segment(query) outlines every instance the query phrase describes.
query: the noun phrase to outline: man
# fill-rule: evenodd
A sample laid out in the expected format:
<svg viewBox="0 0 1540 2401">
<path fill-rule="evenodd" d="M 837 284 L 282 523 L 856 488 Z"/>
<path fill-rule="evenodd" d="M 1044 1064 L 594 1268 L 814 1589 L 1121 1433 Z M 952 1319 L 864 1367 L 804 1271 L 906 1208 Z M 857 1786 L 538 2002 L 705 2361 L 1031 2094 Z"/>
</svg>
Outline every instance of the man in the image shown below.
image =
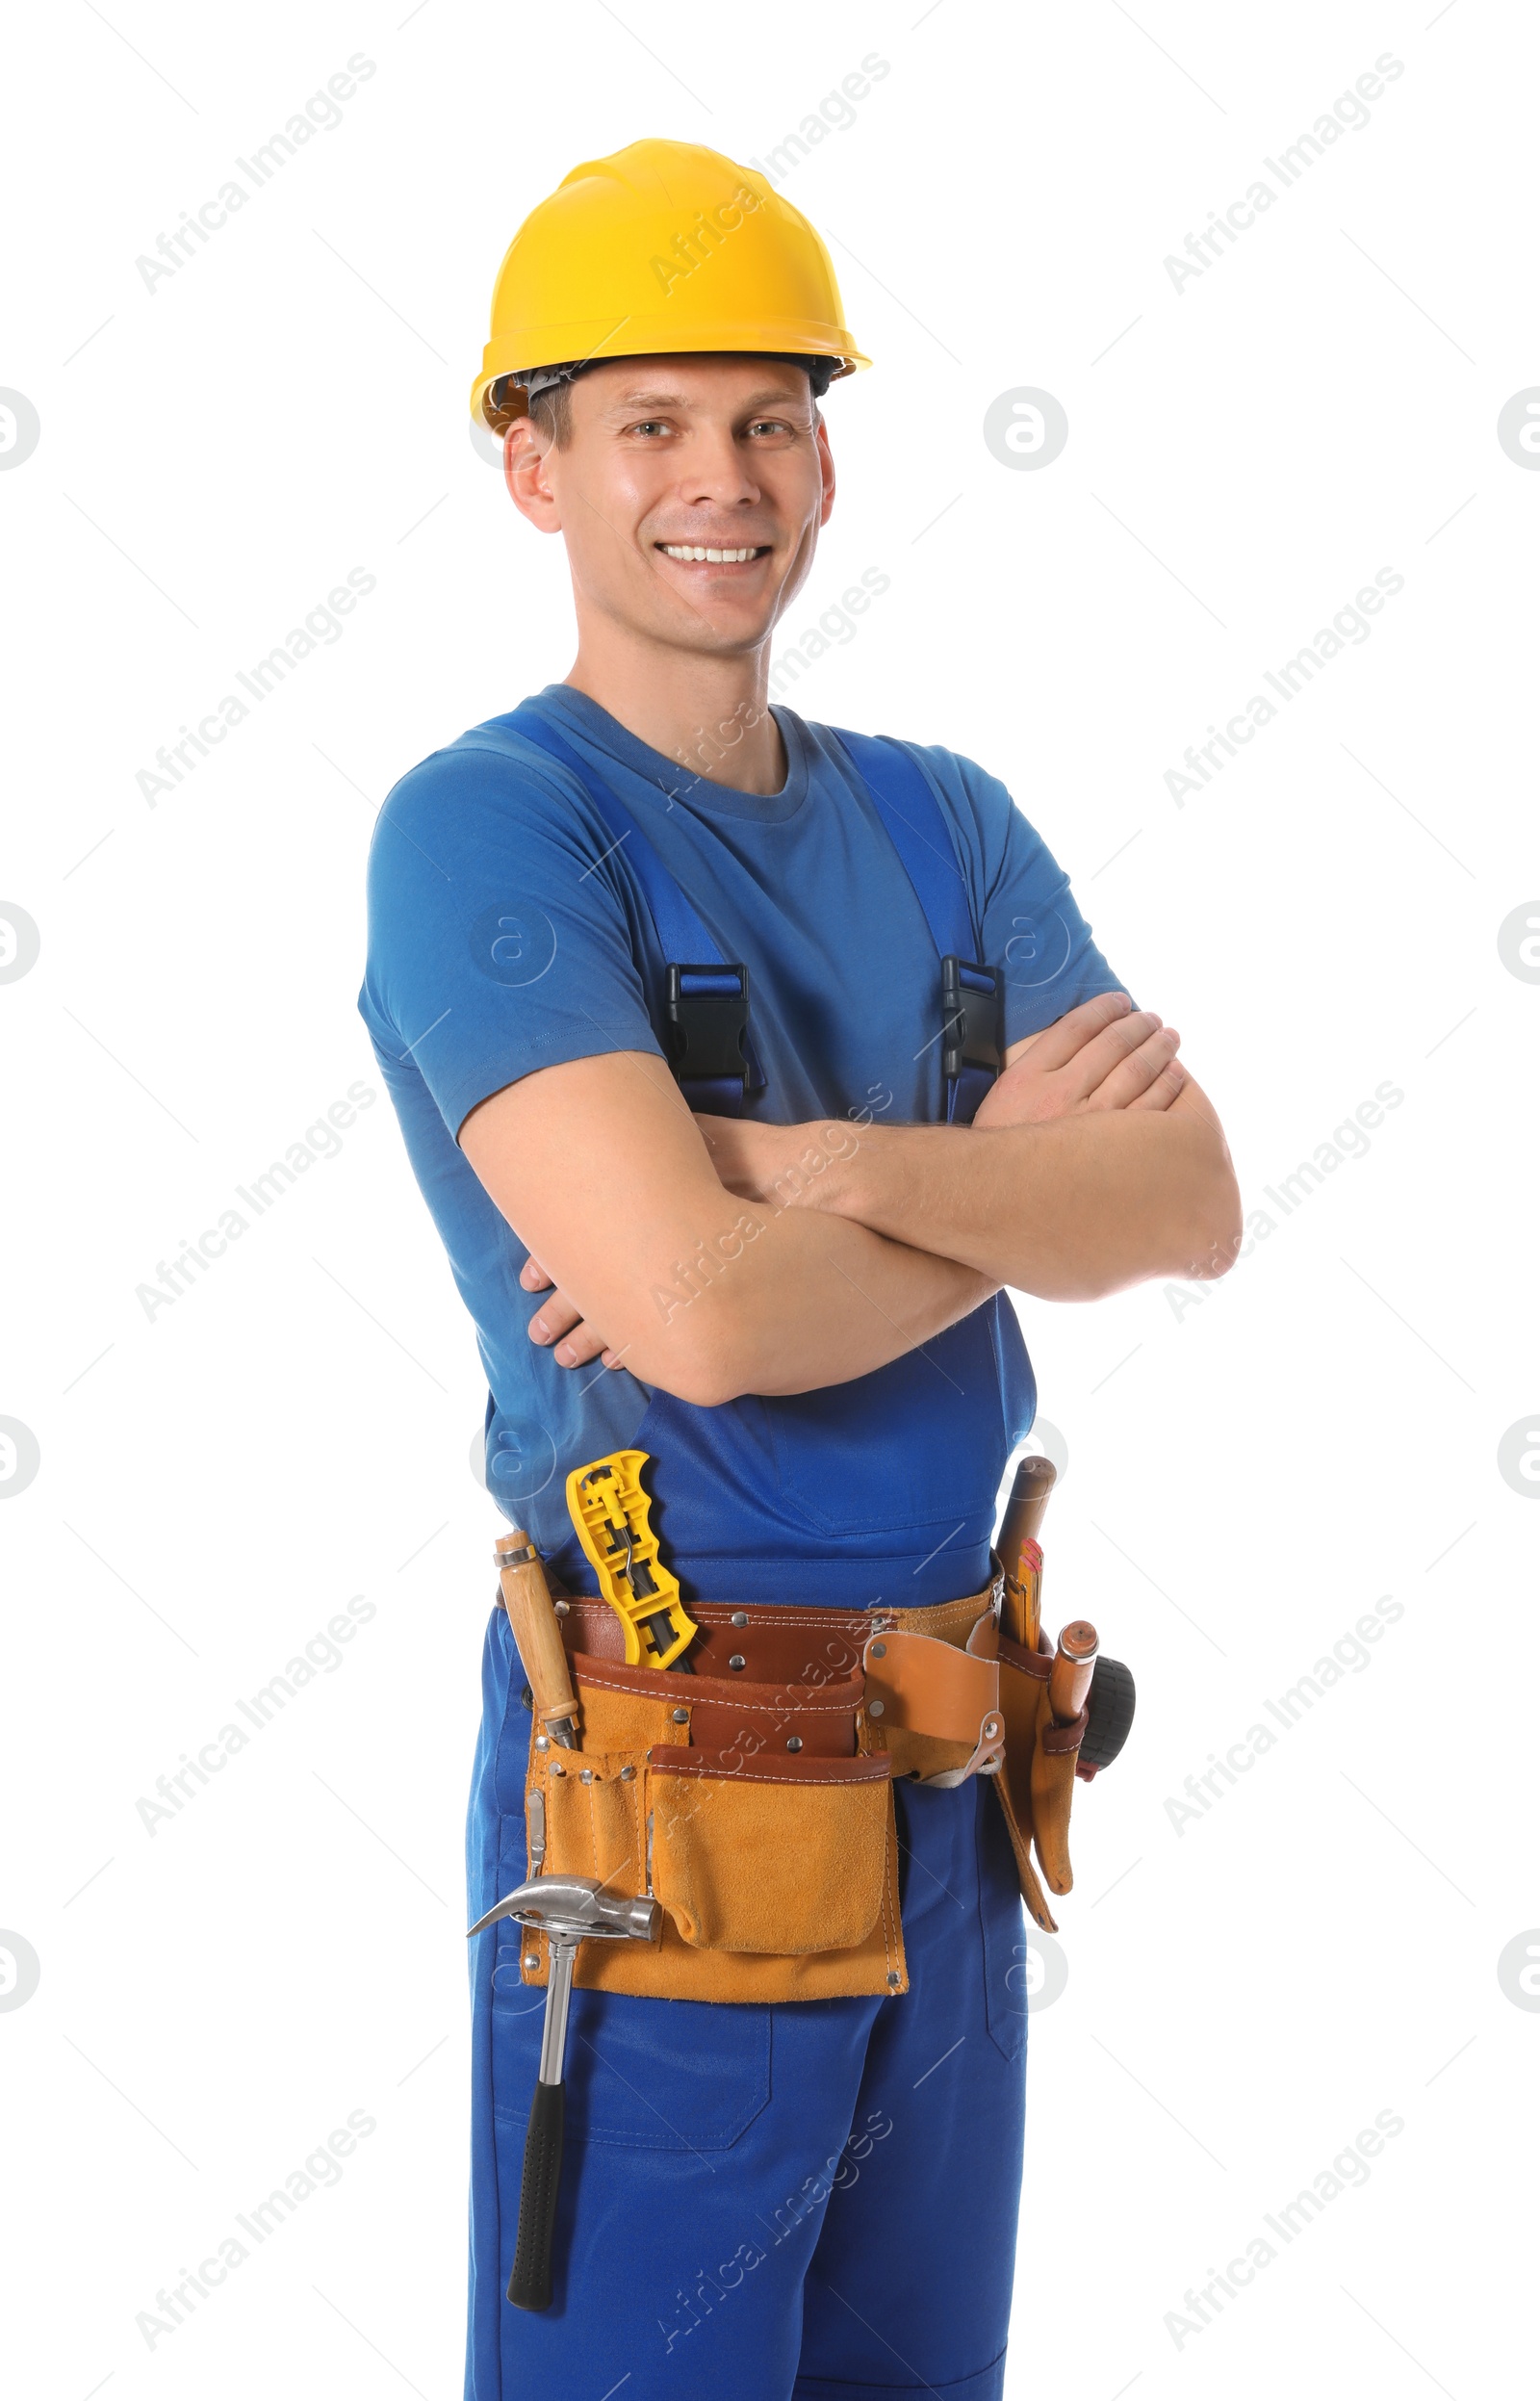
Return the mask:
<svg viewBox="0 0 1540 2401">
<path fill-rule="evenodd" d="M 862 366 L 819 237 L 761 178 L 694 145 L 647 141 L 577 169 L 525 223 L 502 267 L 475 413 L 503 436 L 506 486 L 527 523 L 565 541 L 579 640 L 568 678 L 424 761 L 388 797 L 370 857 L 370 963 L 360 1004 L 487 1366 L 488 1485 L 573 1595 L 598 1589 L 564 1504 L 568 1472 L 626 1445 L 645 1451 L 656 1527 L 686 1601 L 723 1603 L 755 1634 L 773 1611 L 938 1627 L 962 1595 L 987 1616 L 996 1492 L 1036 1407 L 1031 1366 L 1003 1289 L 1086 1302 L 1152 1276 L 1222 1274 L 1239 1237 L 1238 1190 L 1216 1114 L 1177 1059 L 1178 1036 L 1118 989 L 1048 851 L 994 778 L 950 751 L 838 735 L 766 702 L 772 631 L 809 574 L 835 483 L 820 400 L 832 380 Z M 1022 2158 L 1025 1959 L 1016 1862 L 987 1775 L 892 1782 L 904 1956 L 876 1986 L 834 1983 L 820 2000 L 657 1999 L 648 1985 L 574 1994 L 554 2305 L 542 2315 L 508 2307 L 524 2123 L 539 2052 L 541 1994 L 517 1939 L 473 1946 L 475 2065 L 468 2392 L 870 2401 L 921 2388 L 973 2401 L 1001 2393 Z M 539 1865 L 524 1808 L 536 1784 L 528 1689 L 500 1609 L 490 1623 L 468 1845 L 473 1917 Z"/>
</svg>

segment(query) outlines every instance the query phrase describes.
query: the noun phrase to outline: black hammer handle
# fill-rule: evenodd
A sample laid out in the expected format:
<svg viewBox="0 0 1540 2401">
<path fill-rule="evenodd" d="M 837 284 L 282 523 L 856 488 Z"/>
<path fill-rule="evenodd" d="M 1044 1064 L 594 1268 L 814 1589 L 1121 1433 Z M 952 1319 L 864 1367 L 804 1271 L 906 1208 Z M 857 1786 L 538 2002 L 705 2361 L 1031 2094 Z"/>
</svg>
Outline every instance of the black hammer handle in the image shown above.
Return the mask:
<svg viewBox="0 0 1540 2401">
<path fill-rule="evenodd" d="M 552 2248 L 563 2149 L 565 2084 L 537 2082 L 529 2115 L 524 2157 L 515 2256 L 506 2295 L 511 2304 L 533 2312 L 548 2310 L 552 2299 Z"/>
</svg>

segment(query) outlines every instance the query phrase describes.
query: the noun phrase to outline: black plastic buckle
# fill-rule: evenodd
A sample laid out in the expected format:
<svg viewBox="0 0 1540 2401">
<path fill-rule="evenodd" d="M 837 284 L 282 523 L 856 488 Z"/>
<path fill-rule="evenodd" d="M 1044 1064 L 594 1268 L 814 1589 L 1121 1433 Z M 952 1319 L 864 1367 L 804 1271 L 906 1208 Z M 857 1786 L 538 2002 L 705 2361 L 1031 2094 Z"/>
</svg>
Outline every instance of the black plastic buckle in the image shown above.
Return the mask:
<svg viewBox="0 0 1540 2401">
<path fill-rule="evenodd" d="M 996 971 L 982 964 L 948 955 L 942 960 L 943 1046 L 942 1071 L 947 1080 L 958 1076 L 965 1066 L 999 1072 L 1003 1064 L 1000 1046 L 1001 1019 L 1000 980 Z"/>
<path fill-rule="evenodd" d="M 747 1088 L 750 1070 L 744 1046 L 749 1016 L 749 979 L 743 963 L 669 963 L 666 1012 L 671 1065 L 678 1079 L 737 1078 Z M 737 978 L 736 993 L 688 993 L 683 988 L 684 977 Z"/>
</svg>

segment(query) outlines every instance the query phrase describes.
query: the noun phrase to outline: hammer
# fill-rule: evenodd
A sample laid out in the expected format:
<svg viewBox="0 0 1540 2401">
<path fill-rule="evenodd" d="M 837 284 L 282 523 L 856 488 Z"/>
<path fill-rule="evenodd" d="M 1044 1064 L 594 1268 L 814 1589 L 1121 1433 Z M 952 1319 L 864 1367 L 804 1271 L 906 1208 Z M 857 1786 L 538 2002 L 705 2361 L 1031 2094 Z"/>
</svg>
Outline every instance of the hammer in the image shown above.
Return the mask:
<svg viewBox="0 0 1540 2401">
<path fill-rule="evenodd" d="M 657 1939 L 662 1912 L 654 1898 L 607 1894 L 597 1879 L 578 1875 L 547 1875 L 520 1884 L 468 1931 L 472 1937 L 504 1917 L 546 1935 L 550 1949 L 550 1969 L 538 2077 L 528 2121 L 523 2167 L 516 2249 L 507 2293 L 509 2303 L 534 2312 L 549 2309 L 552 2295 L 551 2253 L 563 2148 L 565 2093 L 564 2059 L 569 2008 L 577 1949 L 583 1939 Z"/>
<path fill-rule="evenodd" d="M 1040 1563 L 1023 1575 L 1022 1553 L 1024 1542 L 1038 1538 L 1045 1509 L 1058 1475 L 1052 1461 L 1035 1454 L 1020 1460 L 996 1541 L 1006 1579 L 1004 1624 L 1010 1638 L 1036 1652 L 1039 1637 L 1038 1618 L 1040 1596 Z"/>
</svg>

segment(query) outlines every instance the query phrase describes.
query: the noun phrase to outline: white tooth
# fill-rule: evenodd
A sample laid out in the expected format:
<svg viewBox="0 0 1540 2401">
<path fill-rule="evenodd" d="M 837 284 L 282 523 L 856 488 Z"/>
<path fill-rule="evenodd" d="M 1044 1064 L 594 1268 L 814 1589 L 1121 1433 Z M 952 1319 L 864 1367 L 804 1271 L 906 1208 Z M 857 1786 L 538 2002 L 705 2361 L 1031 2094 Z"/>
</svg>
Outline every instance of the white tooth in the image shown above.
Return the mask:
<svg viewBox="0 0 1540 2401">
<path fill-rule="evenodd" d="M 695 561 L 705 561 L 708 555 L 704 547 L 694 546 L 689 555 Z"/>
<path fill-rule="evenodd" d="M 719 550 L 707 549 L 704 554 L 706 560 L 711 563 L 724 563 L 728 558 L 730 555 Z"/>
</svg>

